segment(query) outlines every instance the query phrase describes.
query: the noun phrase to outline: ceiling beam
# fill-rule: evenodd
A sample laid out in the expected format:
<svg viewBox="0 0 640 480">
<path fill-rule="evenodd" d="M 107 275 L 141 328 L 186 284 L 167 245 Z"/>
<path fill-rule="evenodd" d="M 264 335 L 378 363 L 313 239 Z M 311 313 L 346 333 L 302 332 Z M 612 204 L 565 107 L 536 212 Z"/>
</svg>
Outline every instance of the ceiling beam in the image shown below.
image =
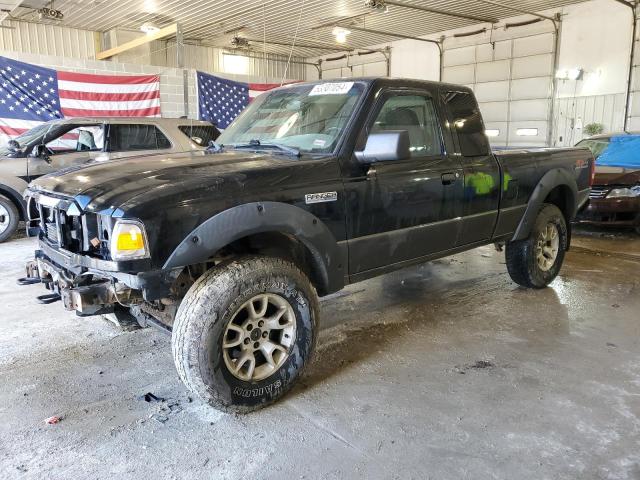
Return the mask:
<svg viewBox="0 0 640 480">
<path fill-rule="evenodd" d="M 151 34 L 147 34 L 116 47 L 97 53 L 95 58 L 98 60 L 103 60 L 120 54 L 137 47 L 144 45 L 153 41 L 168 37 L 176 36 L 178 29 L 178 23 L 165 27 Z"/>
<path fill-rule="evenodd" d="M 625 0 L 613 0 L 624 5 L 630 8 L 635 8 L 635 3 L 630 2 Z"/>
<path fill-rule="evenodd" d="M 302 48 L 324 50 L 341 51 L 350 52 L 355 49 L 348 47 L 344 47 L 329 45 L 309 44 L 296 42 L 295 47 L 298 48 Z M 266 42 L 261 39 L 254 39 L 246 38 L 244 39 L 255 44 L 261 44 L 266 43 L 267 45 L 271 45 L 286 46 L 290 47 L 293 42 L 275 41 L 271 40 L 267 40 Z"/>
<path fill-rule="evenodd" d="M 407 39 L 432 43 L 439 45 L 441 43 L 435 40 L 428 39 L 391 32 L 377 30 L 361 27 L 349 25 L 335 25 L 337 26 L 341 26 L 344 28 L 361 32 L 393 37 L 404 39 Z"/>
<path fill-rule="evenodd" d="M 548 16 L 547 16 L 521 8 L 515 7 L 491 0 L 473 0 L 480 3 L 491 5 L 502 8 L 516 12 L 522 14 L 526 14 L 554 22 L 558 21 L 558 19 Z"/>
<path fill-rule="evenodd" d="M 315 30 L 326 27 L 331 27 L 335 26 L 340 23 L 346 22 L 352 20 L 362 20 L 364 23 L 366 15 L 370 15 L 371 11 L 358 14 L 354 15 L 340 18 L 329 21 L 315 26 L 310 29 Z"/>
<path fill-rule="evenodd" d="M 457 13 L 451 11 L 438 9 L 429 7 L 425 7 L 406 3 L 394 0 L 385 0 L 384 4 L 426 12 L 469 20 L 484 23 L 496 23 L 499 21 L 494 18 L 479 16 Z"/>
</svg>

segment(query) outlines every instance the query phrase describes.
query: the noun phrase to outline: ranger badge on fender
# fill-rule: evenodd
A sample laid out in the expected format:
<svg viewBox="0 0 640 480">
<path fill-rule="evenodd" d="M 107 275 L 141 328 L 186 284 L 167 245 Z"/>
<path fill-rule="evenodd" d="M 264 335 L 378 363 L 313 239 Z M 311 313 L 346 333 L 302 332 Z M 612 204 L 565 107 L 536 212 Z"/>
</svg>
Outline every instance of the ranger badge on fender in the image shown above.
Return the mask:
<svg viewBox="0 0 640 480">
<path fill-rule="evenodd" d="M 305 194 L 305 203 L 308 204 L 331 202 L 337 201 L 338 196 L 337 192 L 328 192 Z"/>
</svg>

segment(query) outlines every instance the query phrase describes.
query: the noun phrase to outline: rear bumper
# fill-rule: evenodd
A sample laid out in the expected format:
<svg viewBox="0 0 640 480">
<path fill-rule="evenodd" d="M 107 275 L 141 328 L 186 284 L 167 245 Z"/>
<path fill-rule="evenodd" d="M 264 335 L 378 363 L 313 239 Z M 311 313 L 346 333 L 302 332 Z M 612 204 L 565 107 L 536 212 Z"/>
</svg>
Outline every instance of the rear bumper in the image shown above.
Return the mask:
<svg viewBox="0 0 640 480">
<path fill-rule="evenodd" d="M 591 199 L 587 207 L 580 212 L 576 220 L 581 223 L 603 226 L 640 227 L 640 196 L 635 198 Z"/>
<path fill-rule="evenodd" d="M 39 280 L 51 293 L 50 297 L 58 295 L 67 310 L 74 311 L 81 316 L 99 315 L 112 313 L 116 304 L 132 305 L 147 301 L 158 300 L 169 296 L 172 285 L 180 270 L 166 270 L 142 272 L 136 274 L 113 271 L 94 267 L 103 263 L 114 263 L 94 259 L 52 248 L 46 242 L 40 241 L 40 249 L 35 251 L 34 260 L 26 263 L 27 279 Z M 103 265 L 109 268 L 113 265 Z"/>
</svg>

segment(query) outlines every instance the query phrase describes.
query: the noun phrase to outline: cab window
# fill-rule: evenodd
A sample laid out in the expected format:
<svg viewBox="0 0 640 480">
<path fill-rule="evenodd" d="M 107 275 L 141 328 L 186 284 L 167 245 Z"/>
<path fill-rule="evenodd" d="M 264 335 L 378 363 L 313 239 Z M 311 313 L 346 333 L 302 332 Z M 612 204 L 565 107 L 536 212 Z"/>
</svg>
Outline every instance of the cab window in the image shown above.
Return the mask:
<svg viewBox="0 0 640 480">
<path fill-rule="evenodd" d="M 432 100 L 427 97 L 419 95 L 400 95 L 392 97 L 385 101 L 375 120 L 370 133 L 389 131 L 406 130 L 409 134 L 411 157 L 417 157 L 442 155 L 442 145 L 436 112 Z"/>
<path fill-rule="evenodd" d="M 171 148 L 171 144 L 167 137 L 154 125 L 140 124 L 110 124 L 109 145 L 109 151 L 114 152 L 120 152 L 142 150 L 155 150 Z"/>
<path fill-rule="evenodd" d="M 49 150 L 55 154 L 61 154 L 77 152 L 83 152 L 102 151 L 104 146 L 104 133 L 102 125 L 89 125 L 72 128 L 53 140 L 49 141 L 46 145 Z"/>
<path fill-rule="evenodd" d="M 468 92 L 446 92 L 444 95 L 444 101 L 449 112 L 450 118 L 459 141 L 461 155 L 470 157 L 486 155 L 490 153 L 489 145 L 480 111 L 477 103 L 473 95 Z"/>
</svg>

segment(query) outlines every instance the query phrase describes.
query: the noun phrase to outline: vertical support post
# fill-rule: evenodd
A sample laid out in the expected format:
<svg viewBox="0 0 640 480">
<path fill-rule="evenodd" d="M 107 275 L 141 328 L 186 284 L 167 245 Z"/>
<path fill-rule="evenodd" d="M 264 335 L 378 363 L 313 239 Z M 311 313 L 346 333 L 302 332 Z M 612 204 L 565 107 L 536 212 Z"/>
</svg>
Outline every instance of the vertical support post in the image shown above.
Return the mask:
<svg viewBox="0 0 640 480">
<path fill-rule="evenodd" d="M 385 54 L 384 54 L 386 62 L 386 75 L 387 77 L 391 77 L 391 48 L 392 47 L 389 46 L 385 47 Z"/>
<path fill-rule="evenodd" d="M 322 80 L 323 76 L 323 72 L 322 67 L 323 60 L 319 58 L 317 66 L 318 72 L 318 79 L 321 80 Z"/>
<path fill-rule="evenodd" d="M 627 86 L 625 106 L 624 126 L 623 129 L 626 132 L 628 128 L 632 99 L 633 81 L 635 66 L 635 57 L 637 38 L 637 26 L 638 22 L 637 15 L 638 6 L 635 2 L 633 5 L 628 5 L 631 9 L 633 17 L 632 39 Z"/>
<path fill-rule="evenodd" d="M 440 40 L 438 44 L 439 52 L 439 81 L 441 82 L 443 81 L 444 73 L 444 43 L 446 38 L 444 35 L 440 37 Z"/>
<path fill-rule="evenodd" d="M 549 114 L 547 138 L 547 143 L 548 147 L 553 147 L 555 143 L 556 133 L 555 111 L 556 111 L 555 103 L 558 95 L 558 80 L 556 77 L 557 70 L 559 65 L 562 28 L 562 24 L 559 12 L 555 17 L 555 21 L 553 23 L 555 31 L 554 54 L 552 73 L 552 83 L 551 102 L 549 110 Z"/>
<path fill-rule="evenodd" d="M 189 73 L 187 69 L 185 69 L 184 40 L 183 30 L 180 24 L 177 25 L 176 40 L 176 61 L 178 69 L 183 69 L 183 95 L 184 117 L 189 118 Z"/>
</svg>

